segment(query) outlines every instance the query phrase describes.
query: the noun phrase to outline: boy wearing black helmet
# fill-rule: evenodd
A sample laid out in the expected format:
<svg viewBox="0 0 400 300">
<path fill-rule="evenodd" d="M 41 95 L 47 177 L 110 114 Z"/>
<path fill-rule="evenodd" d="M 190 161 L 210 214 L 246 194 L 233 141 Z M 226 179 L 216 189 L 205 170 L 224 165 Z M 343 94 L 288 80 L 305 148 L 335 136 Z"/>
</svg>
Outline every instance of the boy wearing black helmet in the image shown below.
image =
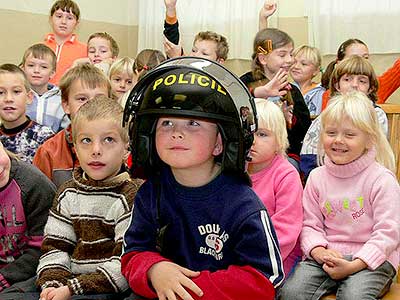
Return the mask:
<svg viewBox="0 0 400 300">
<path fill-rule="evenodd" d="M 273 299 L 277 288 L 283 281 L 282 262 L 275 233 L 265 208 L 251 189 L 245 169 L 245 159 L 252 142 L 252 134 L 256 129 L 254 103 L 243 84 L 236 77 L 217 63 L 202 59 L 188 57 L 168 61 L 147 74 L 133 89 L 127 103 L 124 116 L 132 115 L 131 143 L 134 165 L 144 170 L 148 178 L 137 194 L 131 223 L 124 236 L 124 252 L 121 263 L 123 273 L 135 293 L 147 298 L 174 299 Z M 246 111 L 246 116 L 241 116 L 240 111 Z"/>
</svg>

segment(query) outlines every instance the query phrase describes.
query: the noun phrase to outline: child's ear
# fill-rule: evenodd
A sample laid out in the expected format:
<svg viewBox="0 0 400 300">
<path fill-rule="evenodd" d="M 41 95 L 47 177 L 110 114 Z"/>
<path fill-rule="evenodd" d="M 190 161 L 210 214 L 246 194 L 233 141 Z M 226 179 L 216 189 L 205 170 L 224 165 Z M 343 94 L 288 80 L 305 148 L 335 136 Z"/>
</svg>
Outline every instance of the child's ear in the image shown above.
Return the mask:
<svg viewBox="0 0 400 300">
<path fill-rule="evenodd" d="M 129 148 L 129 143 L 126 143 L 125 146 L 123 158 L 124 162 L 126 162 L 128 158 L 130 153 Z"/>
<path fill-rule="evenodd" d="M 214 149 L 212 153 L 213 156 L 217 156 L 222 153 L 223 149 L 223 145 L 222 138 L 220 133 L 218 133 L 216 143 L 214 147 Z"/>
<path fill-rule="evenodd" d="M 339 82 L 335 82 L 337 83 L 334 83 L 334 86 L 337 91 L 340 92 L 340 89 Z"/>
<path fill-rule="evenodd" d="M 49 78 L 50 80 L 55 76 L 56 72 L 57 71 L 53 70 L 52 71 L 50 74 Z"/>
<path fill-rule="evenodd" d="M 31 104 L 33 100 L 33 94 L 32 90 L 29 90 L 28 94 L 27 92 L 27 99 L 26 104 Z"/>
<path fill-rule="evenodd" d="M 267 63 L 266 55 L 261 53 L 260 53 L 258 54 L 257 55 L 258 61 L 259 61 L 261 65 L 266 65 Z"/>
<path fill-rule="evenodd" d="M 70 115 L 70 110 L 68 102 L 68 100 L 66 100 L 62 99 L 61 104 L 63 109 L 65 113 L 65 114 Z"/>
</svg>

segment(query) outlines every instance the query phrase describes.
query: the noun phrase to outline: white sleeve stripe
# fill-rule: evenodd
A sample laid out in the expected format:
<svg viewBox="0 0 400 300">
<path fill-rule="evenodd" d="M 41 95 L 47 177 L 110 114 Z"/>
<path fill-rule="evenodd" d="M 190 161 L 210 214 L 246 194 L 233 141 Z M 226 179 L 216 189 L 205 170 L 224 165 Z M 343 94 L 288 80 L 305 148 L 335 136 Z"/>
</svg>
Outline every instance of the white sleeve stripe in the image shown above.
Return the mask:
<svg viewBox="0 0 400 300">
<path fill-rule="evenodd" d="M 273 272 L 269 279 L 276 289 L 283 281 L 284 279 L 283 272 L 283 265 L 281 256 L 278 257 L 279 261 L 278 261 L 276 256 L 275 251 L 279 251 L 276 242 L 272 237 L 273 236 L 271 230 L 269 219 L 267 212 L 263 210 L 262 212 L 261 210 L 261 219 L 264 229 L 268 246 L 269 255 L 272 267 L 272 272 Z M 278 282 L 275 282 L 278 277 L 282 276 L 282 280 Z M 278 262 L 280 266 L 278 268 Z"/>
</svg>

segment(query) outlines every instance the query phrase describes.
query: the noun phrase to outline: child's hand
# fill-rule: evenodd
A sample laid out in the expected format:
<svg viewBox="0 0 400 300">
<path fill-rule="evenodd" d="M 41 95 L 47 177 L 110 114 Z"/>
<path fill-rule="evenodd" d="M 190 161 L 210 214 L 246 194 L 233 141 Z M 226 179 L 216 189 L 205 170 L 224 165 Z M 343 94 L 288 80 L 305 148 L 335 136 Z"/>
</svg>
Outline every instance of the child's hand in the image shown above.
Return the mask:
<svg viewBox="0 0 400 300">
<path fill-rule="evenodd" d="M 156 292 L 159 300 L 175 300 L 179 299 L 188 300 L 193 300 L 193 299 L 186 289 L 189 289 L 200 297 L 203 295 L 202 290 L 189 278 L 199 276 L 200 272 L 193 271 L 170 262 L 163 261 L 155 264 L 148 270 L 148 277 L 152 284 L 152 285 Z"/>
<path fill-rule="evenodd" d="M 281 97 L 286 95 L 288 91 L 287 89 L 283 89 L 288 85 L 288 72 L 282 69 L 280 69 L 268 83 L 262 86 L 258 87 L 254 89 L 254 96 L 258 98 L 265 98 L 277 96 Z"/>
<path fill-rule="evenodd" d="M 68 287 L 69 286 L 63 286 L 58 288 L 52 287 L 46 288 L 41 292 L 40 296 L 40 300 L 67 300 L 71 298 L 71 293 Z"/>
<path fill-rule="evenodd" d="M 50 292 L 56 289 L 55 287 L 50 287 L 43 289 L 41 293 L 40 294 L 40 300 L 49 300 L 48 295 Z"/>
<path fill-rule="evenodd" d="M 71 67 L 72 68 L 82 64 L 90 64 L 91 62 L 89 58 L 87 57 L 83 57 L 85 58 L 79 58 L 75 60 L 74 61 Z"/>
<path fill-rule="evenodd" d="M 322 264 L 326 262 L 326 257 L 329 257 L 342 258 L 342 254 L 338 251 L 333 249 L 327 249 L 321 246 L 317 247 L 315 247 L 310 253 L 310 254 L 314 260 L 318 262 L 320 264 Z"/>
<path fill-rule="evenodd" d="M 325 256 L 325 262 L 323 266 L 324 271 L 334 280 L 340 280 L 367 267 L 367 265 L 363 261 L 359 259 L 355 259 L 354 261 L 349 261 L 342 258 L 335 257 L 331 256 Z"/>
<path fill-rule="evenodd" d="M 180 43 L 177 45 L 168 40 L 165 36 L 164 39 L 164 43 L 163 41 L 164 49 L 165 53 L 168 58 L 178 57 L 181 56 L 182 50 Z"/>
<path fill-rule="evenodd" d="M 172 8 L 176 7 L 177 0 L 164 0 L 165 6 L 168 8 Z"/>
<path fill-rule="evenodd" d="M 292 127 L 293 117 L 293 105 L 287 105 L 287 103 L 288 102 L 284 101 L 281 107 L 283 113 L 287 124 L 287 127 L 290 129 Z"/>
<path fill-rule="evenodd" d="M 259 13 L 260 18 L 267 18 L 274 14 L 277 8 L 277 3 L 274 1 L 269 0 L 265 0 L 264 4 L 261 9 Z"/>
</svg>

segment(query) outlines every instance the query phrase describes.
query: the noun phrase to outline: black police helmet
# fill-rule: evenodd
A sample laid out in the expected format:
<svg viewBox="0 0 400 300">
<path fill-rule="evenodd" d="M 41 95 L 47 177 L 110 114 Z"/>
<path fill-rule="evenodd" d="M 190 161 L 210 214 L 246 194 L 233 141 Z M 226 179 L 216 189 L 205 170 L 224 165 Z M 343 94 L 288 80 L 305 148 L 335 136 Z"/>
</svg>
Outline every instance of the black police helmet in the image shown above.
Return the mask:
<svg viewBox="0 0 400 300">
<path fill-rule="evenodd" d="M 155 124 L 160 116 L 169 116 L 186 117 L 209 120 L 217 123 L 223 142 L 223 152 L 220 159 L 223 172 L 245 174 L 245 164 L 247 156 L 253 141 L 253 134 L 256 130 L 257 121 L 254 101 L 245 86 L 238 77 L 216 62 L 202 58 L 186 57 L 181 57 L 164 62 L 150 72 L 138 82 L 131 92 L 127 100 L 124 113 L 124 124 L 128 122 L 133 163 L 134 168 L 142 168 L 148 173 L 158 169 L 162 164 L 157 154 L 154 138 L 155 134 Z"/>
</svg>

